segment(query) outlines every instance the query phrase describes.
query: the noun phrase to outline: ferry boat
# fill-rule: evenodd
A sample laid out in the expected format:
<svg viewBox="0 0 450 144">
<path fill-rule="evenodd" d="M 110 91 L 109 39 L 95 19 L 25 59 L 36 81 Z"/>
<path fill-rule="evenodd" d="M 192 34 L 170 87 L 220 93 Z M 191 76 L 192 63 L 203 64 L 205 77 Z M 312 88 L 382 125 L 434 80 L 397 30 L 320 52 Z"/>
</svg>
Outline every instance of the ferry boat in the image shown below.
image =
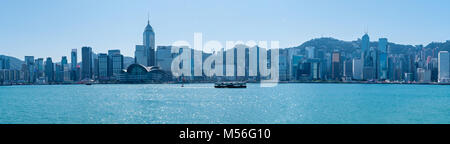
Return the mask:
<svg viewBox="0 0 450 144">
<path fill-rule="evenodd" d="M 217 82 L 214 87 L 217 88 L 245 88 L 247 87 L 245 82 Z"/>
</svg>

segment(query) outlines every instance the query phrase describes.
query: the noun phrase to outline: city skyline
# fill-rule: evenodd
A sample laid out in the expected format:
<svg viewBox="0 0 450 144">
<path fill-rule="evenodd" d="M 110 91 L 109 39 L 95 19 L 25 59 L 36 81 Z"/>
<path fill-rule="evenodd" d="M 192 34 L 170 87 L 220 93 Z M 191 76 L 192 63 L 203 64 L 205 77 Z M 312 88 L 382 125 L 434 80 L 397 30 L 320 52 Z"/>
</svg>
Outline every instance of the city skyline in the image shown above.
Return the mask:
<svg viewBox="0 0 450 144">
<path fill-rule="evenodd" d="M 205 40 L 218 40 L 223 42 L 227 40 L 280 40 L 281 49 L 296 46 L 311 39 L 321 37 L 331 37 L 347 41 L 357 40 L 366 30 L 371 36 L 372 41 L 382 37 L 387 37 L 391 42 L 412 45 L 421 44 L 426 45 L 432 41 L 445 42 L 449 37 L 450 30 L 445 26 L 447 19 L 442 19 L 450 14 L 443 3 L 450 3 L 446 1 L 434 1 L 430 2 L 418 1 L 397 1 L 393 2 L 381 1 L 365 1 L 361 3 L 355 3 L 351 1 L 338 2 L 332 1 L 306 2 L 288 1 L 277 2 L 273 1 L 266 1 L 257 3 L 253 1 L 247 1 L 239 3 L 235 1 L 227 2 L 218 2 L 196 1 L 192 2 L 180 1 L 161 2 L 157 1 L 69 1 L 29 1 L 25 4 L 21 1 L 3 1 L 0 18 L 5 21 L 0 26 L 1 35 L 0 40 L 1 54 L 15 57 L 21 59 L 25 56 L 30 55 L 40 58 L 52 57 L 53 61 L 60 61 L 62 56 L 70 56 L 70 50 L 76 48 L 80 51 L 82 46 L 91 46 L 96 53 L 105 53 L 110 49 L 120 49 L 125 56 L 134 56 L 134 45 L 142 43 L 141 32 L 147 21 L 148 14 L 150 17 L 150 22 L 158 36 L 156 38 L 156 46 L 169 45 L 178 40 L 192 41 L 194 32 L 203 32 Z M 350 7 L 354 10 L 339 10 Z M 433 24 L 433 27 L 423 27 L 428 24 Z M 433 13 L 425 12 L 429 9 L 433 9 Z M 406 2 L 413 5 L 402 6 Z M 247 9 L 248 5 L 255 6 Z M 330 5 L 321 7 L 325 3 Z M 261 11 L 268 8 L 270 11 Z M 401 13 L 395 13 L 398 9 Z"/>
</svg>

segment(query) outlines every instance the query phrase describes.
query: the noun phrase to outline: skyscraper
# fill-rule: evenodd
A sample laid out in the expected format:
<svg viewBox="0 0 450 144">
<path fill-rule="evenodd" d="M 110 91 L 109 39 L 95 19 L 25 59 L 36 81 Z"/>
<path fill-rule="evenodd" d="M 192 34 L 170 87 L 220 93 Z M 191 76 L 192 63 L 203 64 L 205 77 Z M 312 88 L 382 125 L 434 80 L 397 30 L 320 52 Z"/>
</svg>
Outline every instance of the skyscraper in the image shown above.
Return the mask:
<svg viewBox="0 0 450 144">
<path fill-rule="evenodd" d="M 143 34 L 143 45 L 146 51 L 148 61 L 147 59 L 147 62 L 148 66 L 154 66 L 156 65 L 155 48 L 155 34 L 152 27 L 151 28 L 150 22 L 148 19 L 148 23 Z"/>
<path fill-rule="evenodd" d="M 332 76 L 331 76 L 333 80 L 340 80 L 341 76 L 341 62 L 340 53 L 338 52 L 333 52 L 332 57 Z"/>
<path fill-rule="evenodd" d="M 67 56 L 62 56 L 60 67 L 59 72 L 58 70 L 59 74 L 58 75 L 61 82 L 64 82 L 69 80 L 70 79 L 69 74 L 66 73 L 70 73 L 68 69 L 69 69 L 68 60 L 67 61 Z"/>
<path fill-rule="evenodd" d="M 72 49 L 71 54 L 71 68 L 72 70 L 76 69 L 78 61 L 77 63 L 77 49 Z"/>
<path fill-rule="evenodd" d="M 146 66 L 148 65 L 148 61 L 147 61 L 148 59 L 146 53 L 145 47 L 142 45 L 136 45 L 135 56 L 135 63 L 140 64 Z"/>
<path fill-rule="evenodd" d="M 362 37 L 361 46 L 361 56 L 363 64 L 363 79 L 368 80 L 373 80 L 377 75 L 376 63 L 377 63 L 376 59 L 377 55 L 376 54 L 376 50 L 371 50 L 370 47 L 370 39 L 367 33 Z"/>
<path fill-rule="evenodd" d="M 78 61 L 77 60 L 77 49 L 72 49 L 71 54 L 71 70 L 70 74 L 72 76 L 70 76 L 72 81 L 77 81 L 79 80 L 79 76 L 77 70 Z"/>
<path fill-rule="evenodd" d="M 369 50 L 370 46 L 370 38 L 368 34 L 366 33 L 367 34 L 363 35 L 361 43 L 361 50 L 363 53 Z"/>
<path fill-rule="evenodd" d="M 28 69 L 25 72 L 27 73 L 26 76 L 25 80 L 30 83 L 34 83 L 35 81 L 35 63 L 34 56 L 25 56 L 25 64 L 26 64 Z"/>
<path fill-rule="evenodd" d="M 46 60 L 45 65 L 45 72 L 46 82 L 49 83 L 53 82 L 54 80 L 54 65 L 51 58 L 49 56 Z"/>
<path fill-rule="evenodd" d="M 440 51 L 438 55 L 438 82 L 442 83 L 446 83 L 450 82 L 450 77 L 449 73 L 450 73 L 449 67 L 450 67 L 449 55 L 448 51 Z"/>
<path fill-rule="evenodd" d="M 100 53 L 98 56 L 98 61 L 99 77 L 97 77 L 101 80 L 105 80 L 109 79 L 110 74 L 109 73 L 109 66 L 110 68 L 109 60 L 110 62 L 108 55 L 104 53 Z"/>
<path fill-rule="evenodd" d="M 364 77 L 362 75 L 363 69 L 363 64 L 361 59 L 353 59 L 353 79 L 360 80 Z"/>
<path fill-rule="evenodd" d="M 65 66 L 63 65 L 68 65 L 68 61 L 66 56 L 62 56 L 61 63 L 61 65 Z"/>
<path fill-rule="evenodd" d="M 93 64 L 92 53 L 92 48 L 90 47 L 82 47 L 82 68 L 81 66 L 82 72 L 82 79 L 92 79 L 93 73 L 93 67 L 92 62 Z"/>
<path fill-rule="evenodd" d="M 378 44 L 378 59 L 377 59 L 379 63 L 378 66 L 378 78 L 379 80 L 383 80 L 387 79 L 387 54 L 388 40 L 385 38 L 380 38 Z"/>
<path fill-rule="evenodd" d="M 35 60 L 36 70 L 37 70 L 37 74 L 36 74 L 38 78 L 41 77 L 45 76 L 44 75 L 44 60 L 43 58 L 39 58 Z"/>
<path fill-rule="evenodd" d="M 117 77 L 123 69 L 124 67 L 124 59 L 123 55 L 120 54 L 120 50 L 109 50 L 108 53 L 110 61 L 110 66 L 109 70 L 110 76 L 113 76 L 114 78 L 118 78 Z"/>
<path fill-rule="evenodd" d="M 163 70 L 167 72 L 170 72 L 171 70 L 171 65 L 172 61 L 175 57 L 173 56 L 175 55 L 171 53 L 172 47 L 173 46 L 158 46 L 157 49 L 156 53 L 157 59 L 157 66 L 158 66 Z"/>
</svg>

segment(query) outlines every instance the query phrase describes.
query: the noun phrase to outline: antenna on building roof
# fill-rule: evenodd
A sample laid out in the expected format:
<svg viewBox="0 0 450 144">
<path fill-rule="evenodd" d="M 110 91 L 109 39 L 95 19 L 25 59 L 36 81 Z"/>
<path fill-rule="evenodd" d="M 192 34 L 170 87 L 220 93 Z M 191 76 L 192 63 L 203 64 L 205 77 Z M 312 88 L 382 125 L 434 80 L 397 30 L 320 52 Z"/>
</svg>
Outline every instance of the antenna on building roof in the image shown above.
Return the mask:
<svg viewBox="0 0 450 144">
<path fill-rule="evenodd" d="M 150 24 L 150 23 L 149 20 L 150 22 L 149 18 L 150 16 L 149 15 L 149 11 L 148 13 L 148 24 Z"/>
<path fill-rule="evenodd" d="M 368 34 L 368 29 L 369 29 L 367 25 L 365 29 L 365 34 Z"/>
</svg>

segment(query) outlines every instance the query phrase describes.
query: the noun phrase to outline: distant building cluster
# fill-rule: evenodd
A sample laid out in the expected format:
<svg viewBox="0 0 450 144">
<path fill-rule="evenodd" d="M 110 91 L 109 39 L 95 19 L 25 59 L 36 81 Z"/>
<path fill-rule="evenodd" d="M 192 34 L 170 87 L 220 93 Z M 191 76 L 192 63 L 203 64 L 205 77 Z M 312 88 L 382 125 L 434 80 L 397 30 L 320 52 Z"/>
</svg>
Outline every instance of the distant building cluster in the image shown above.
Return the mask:
<svg viewBox="0 0 450 144">
<path fill-rule="evenodd" d="M 253 62 L 250 53 L 256 53 L 256 65 L 259 66 L 260 51 L 267 51 L 269 55 L 271 50 L 258 47 L 237 46 L 234 48 L 211 53 L 201 52 L 202 61 L 194 61 L 194 53 L 200 52 L 189 48 L 183 48 L 177 53 L 173 53 L 173 46 L 155 46 L 155 34 L 149 21 L 143 33 L 143 44 L 135 47 L 134 63 L 130 65 L 125 65 L 123 56 L 119 50 L 110 50 L 106 53 L 94 53 L 92 48 L 87 46 L 81 48 L 81 62 L 77 60 L 78 50 L 72 49 L 69 62 L 67 57 L 63 56 L 60 62 L 55 62 L 49 57 L 45 59 L 32 56 L 25 56 L 21 69 L 12 69 L 8 57 L 0 57 L 0 84 L 65 84 L 95 82 L 104 83 L 160 83 L 185 81 L 192 82 L 206 82 L 230 80 L 235 81 L 252 81 L 257 82 L 267 78 L 260 75 L 259 67 L 256 71 L 250 71 L 249 64 Z M 369 34 L 365 34 L 358 42 L 357 50 L 347 51 L 340 49 L 325 49 L 320 47 L 308 46 L 301 48 L 293 48 L 279 49 L 278 74 L 280 82 L 319 82 L 323 81 L 344 82 L 355 82 L 359 81 L 385 83 L 450 83 L 450 57 L 448 52 L 437 49 L 426 49 L 420 45 L 404 53 L 391 48 L 387 38 L 380 38 L 376 45 L 370 42 Z M 210 67 L 222 67 L 223 75 L 207 76 L 203 73 L 199 75 L 191 75 L 176 77 L 172 76 L 172 63 L 176 57 L 183 53 L 183 50 L 191 55 L 191 61 L 185 65 L 181 65 L 177 67 L 191 67 L 192 73 L 196 67 L 201 67 L 207 58 L 213 55 L 223 55 L 223 60 L 212 63 Z M 241 60 L 237 59 L 239 50 L 245 52 L 240 56 L 245 58 Z M 272 67 L 270 56 L 266 56 L 268 60 L 267 67 Z M 238 67 L 238 63 L 245 63 L 245 68 Z M 234 54 L 232 59 L 227 59 L 227 54 Z M 244 69 L 241 75 L 238 69 Z M 232 69 L 231 73 L 226 69 Z"/>
<path fill-rule="evenodd" d="M 287 81 L 312 81 L 316 80 L 325 81 L 341 81 L 346 82 L 363 81 L 383 83 L 431 83 L 435 82 L 444 83 L 449 83 L 449 55 L 447 51 L 441 51 L 437 48 L 433 49 L 425 49 L 422 45 L 418 45 L 411 49 L 404 50 L 400 52 L 396 49 L 391 49 L 386 38 L 380 38 L 377 43 L 377 46 L 370 42 L 369 34 L 365 34 L 359 41 L 359 48 L 355 51 L 350 51 L 334 50 L 329 51 L 322 49 L 317 49 L 314 47 L 307 47 L 303 49 L 285 49 L 285 53 L 279 53 L 286 55 L 288 63 L 291 64 L 287 69 L 289 68 Z"/>
</svg>

